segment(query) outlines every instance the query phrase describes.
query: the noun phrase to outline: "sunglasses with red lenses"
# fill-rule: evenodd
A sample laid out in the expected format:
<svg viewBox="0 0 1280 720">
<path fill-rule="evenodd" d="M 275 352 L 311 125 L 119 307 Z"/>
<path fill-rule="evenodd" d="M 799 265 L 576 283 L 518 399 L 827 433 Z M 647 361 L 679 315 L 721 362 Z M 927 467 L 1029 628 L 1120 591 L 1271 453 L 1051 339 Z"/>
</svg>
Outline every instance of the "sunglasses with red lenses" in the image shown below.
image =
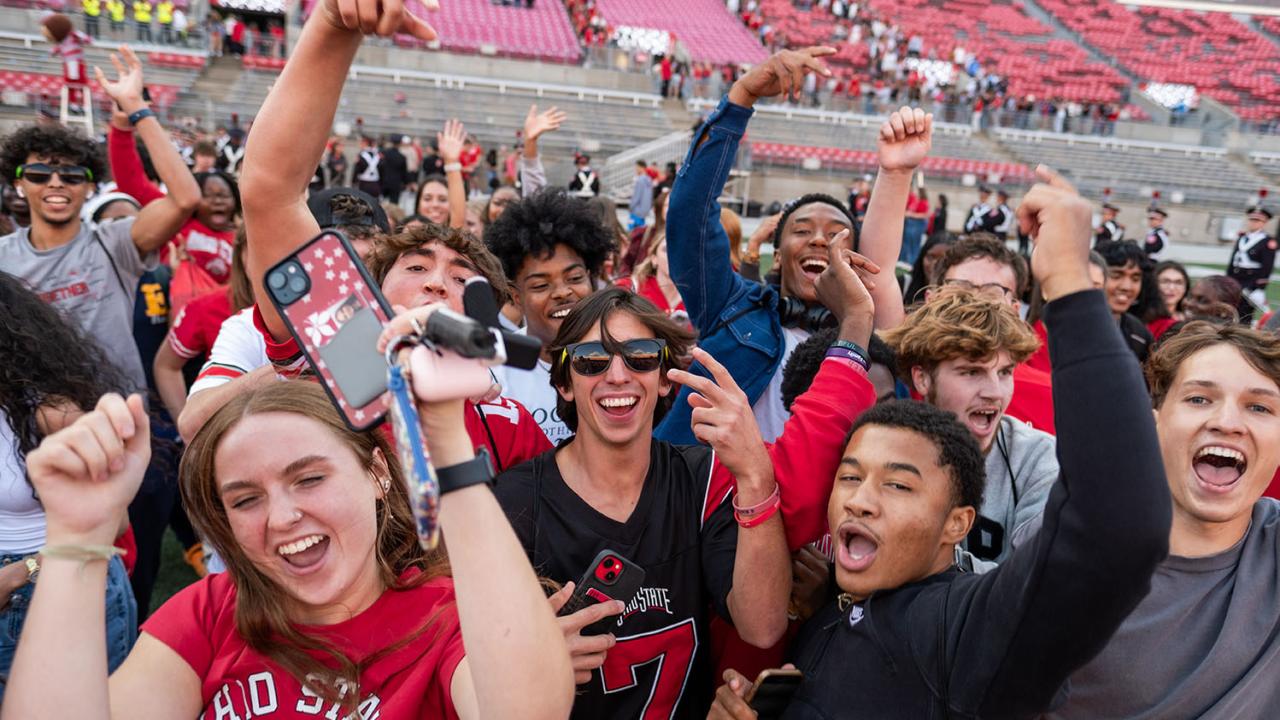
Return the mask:
<svg viewBox="0 0 1280 720">
<path fill-rule="evenodd" d="M 601 341 L 591 341 L 569 345 L 562 352 L 562 359 L 568 359 L 571 369 L 581 376 L 595 376 L 606 372 L 610 366 L 615 353 L 610 352 Z M 652 338 L 638 338 L 619 343 L 624 364 L 634 372 L 645 373 L 658 370 L 667 356 L 666 342 L 662 339 Z"/>
<path fill-rule="evenodd" d="M 28 163 L 18 167 L 15 176 L 19 179 L 23 179 L 38 185 L 48 184 L 55 172 L 64 184 L 71 186 L 79 185 L 93 180 L 93 174 L 91 170 L 83 166 L 75 165 L 52 165 L 45 163 Z"/>
</svg>

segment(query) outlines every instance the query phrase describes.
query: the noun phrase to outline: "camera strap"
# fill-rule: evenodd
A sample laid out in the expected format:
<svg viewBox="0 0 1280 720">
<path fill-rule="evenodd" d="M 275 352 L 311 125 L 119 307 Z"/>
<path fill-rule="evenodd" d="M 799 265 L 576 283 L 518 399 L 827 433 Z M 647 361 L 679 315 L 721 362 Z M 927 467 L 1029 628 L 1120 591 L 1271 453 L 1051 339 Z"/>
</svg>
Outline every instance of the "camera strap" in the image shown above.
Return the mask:
<svg viewBox="0 0 1280 720">
<path fill-rule="evenodd" d="M 439 540 L 439 484 L 422 433 L 419 415 L 406 368 L 393 359 L 395 350 L 402 346 L 397 339 L 388 346 L 388 389 L 391 397 L 390 414 L 397 452 L 407 484 L 420 544 L 426 550 L 434 549 Z"/>
</svg>

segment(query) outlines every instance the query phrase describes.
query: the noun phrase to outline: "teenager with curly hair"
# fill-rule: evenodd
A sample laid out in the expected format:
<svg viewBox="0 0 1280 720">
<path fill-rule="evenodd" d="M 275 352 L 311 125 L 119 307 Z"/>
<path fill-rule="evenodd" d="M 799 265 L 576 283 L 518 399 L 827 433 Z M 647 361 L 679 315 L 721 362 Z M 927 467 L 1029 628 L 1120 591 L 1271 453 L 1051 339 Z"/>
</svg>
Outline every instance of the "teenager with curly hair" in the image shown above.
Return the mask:
<svg viewBox="0 0 1280 720">
<path fill-rule="evenodd" d="M 0 636 L 0 678 L 7 678 L 32 596 L 34 580 L 39 572 L 41 559 L 39 551 L 46 541 L 47 523 L 44 506 L 27 476 L 27 458 L 45 438 L 70 424 L 93 408 L 101 395 L 129 387 L 129 380 L 106 361 L 103 351 L 55 309 L 29 290 L 16 277 L 0 272 L 0 339 L 0 627 L 15 629 Z M 122 663 L 136 637 L 137 609 L 123 562 L 117 558 L 111 561 L 106 596 L 107 667 L 113 670 Z M 123 513 L 115 519 L 117 536 L 126 518 Z M 6 686 L 0 682 L 0 702 Z"/>
</svg>

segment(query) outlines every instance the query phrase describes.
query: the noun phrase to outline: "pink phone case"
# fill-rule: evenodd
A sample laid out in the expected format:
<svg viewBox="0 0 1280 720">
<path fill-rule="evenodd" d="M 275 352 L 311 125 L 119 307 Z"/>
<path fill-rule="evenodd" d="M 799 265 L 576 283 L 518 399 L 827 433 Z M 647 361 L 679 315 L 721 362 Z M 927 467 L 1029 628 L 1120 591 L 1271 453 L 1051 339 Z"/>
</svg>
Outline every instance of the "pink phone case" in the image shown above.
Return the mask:
<svg viewBox="0 0 1280 720">
<path fill-rule="evenodd" d="M 359 431 L 377 425 L 387 411 L 386 377 L 387 368 L 384 356 L 376 351 L 376 340 L 389 317 L 385 303 L 372 280 L 349 246 L 335 232 L 325 232 L 310 241 L 291 256 L 268 271 L 268 275 L 297 261 L 311 284 L 306 294 L 284 306 L 269 286 L 268 293 L 329 395 L 349 426 Z"/>
<path fill-rule="evenodd" d="M 492 380 L 489 369 L 476 360 L 463 358 L 452 352 L 439 352 L 418 344 L 410 353 L 409 365 L 414 393 L 419 399 L 430 402 L 453 399 L 468 399 L 481 397 L 489 390 Z"/>
</svg>

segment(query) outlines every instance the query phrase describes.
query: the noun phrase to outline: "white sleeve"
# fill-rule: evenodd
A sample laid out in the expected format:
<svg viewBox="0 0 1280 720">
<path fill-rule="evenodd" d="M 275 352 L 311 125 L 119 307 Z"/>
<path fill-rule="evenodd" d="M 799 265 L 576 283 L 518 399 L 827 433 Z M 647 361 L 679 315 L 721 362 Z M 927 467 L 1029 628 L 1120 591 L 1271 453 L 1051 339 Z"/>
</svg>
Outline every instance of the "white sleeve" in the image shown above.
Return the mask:
<svg viewBox="0 0 1280 720">
<path fill-rule="evenodd" d="M 264 340 L 252 323 L 252 306 L 230 317 L 224 321 L 211 350 L 209 357 L 189 391 L 189 398 L 199 392 L 218 387 L 258 368 L 269 364 Z"/>
</svg>

